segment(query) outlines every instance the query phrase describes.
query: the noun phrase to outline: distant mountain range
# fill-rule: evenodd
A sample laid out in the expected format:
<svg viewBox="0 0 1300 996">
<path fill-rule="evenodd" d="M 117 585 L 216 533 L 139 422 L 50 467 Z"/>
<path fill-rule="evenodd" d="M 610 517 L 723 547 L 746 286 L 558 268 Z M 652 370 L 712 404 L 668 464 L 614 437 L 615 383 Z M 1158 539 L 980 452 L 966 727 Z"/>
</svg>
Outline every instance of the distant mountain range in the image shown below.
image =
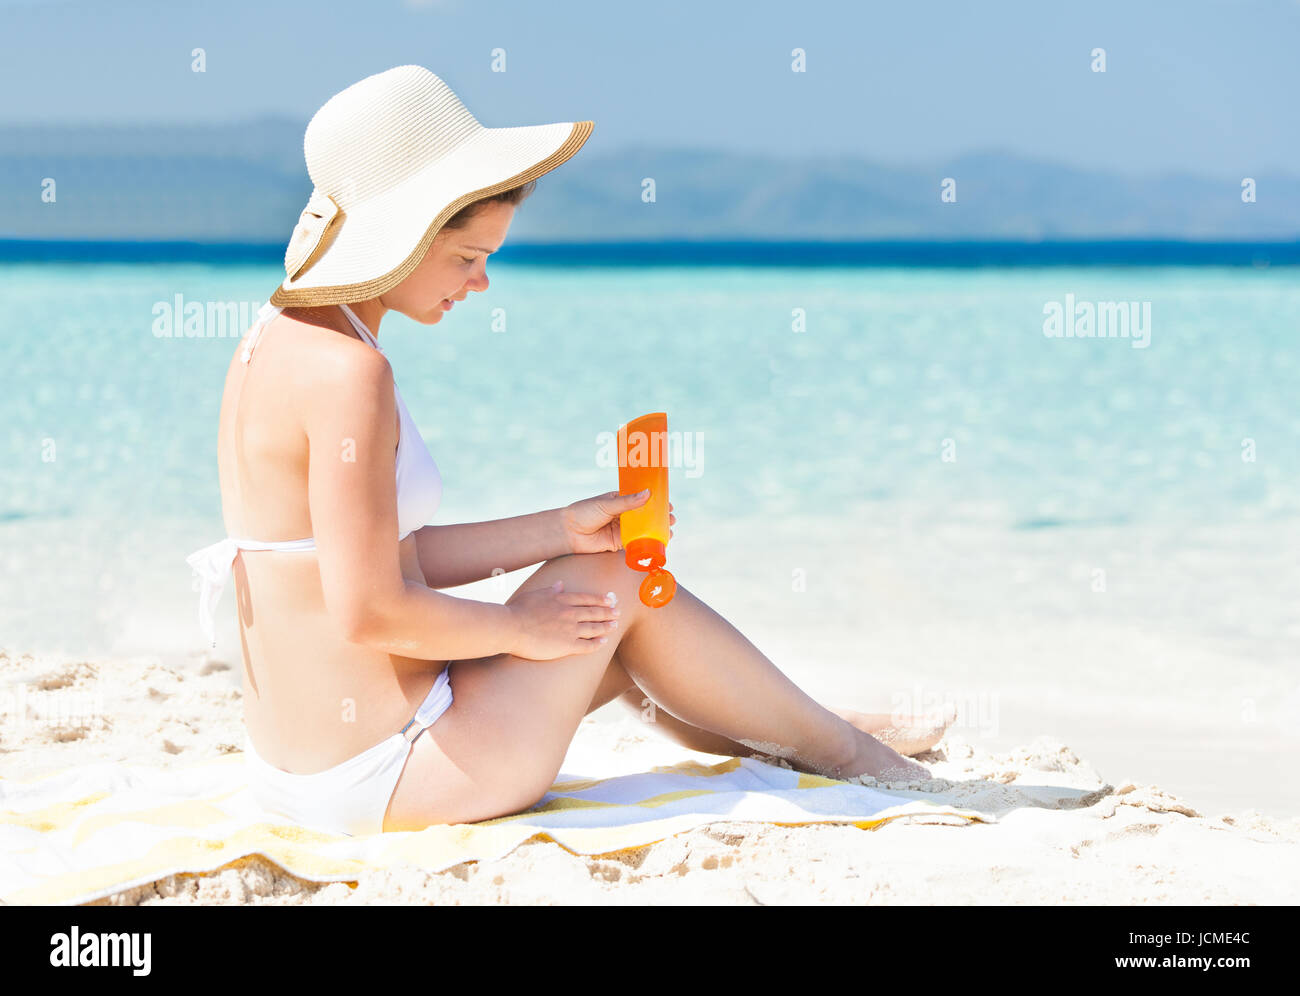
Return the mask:
<svg viewBox="0 0 1300 996">
<path fill-rule="evenodd" d="M 597 143 L 542 179 L 511 225 L 511 242 L 577 242 L 678 240 L 839 241 L 893 239 L 1121 239 L 1264 240 L 1300 238 L 1300 178 L 1283 175 L 1256 175 L 1257 203 L 1241 202 L 1241 177 L 1200 176 L 1194 170 L 1157 176 L 1127 177 L 991 151 L 907 167 L 836 157 L 781 159 L 741 153 L 645 146 L 602 151 Z M 310 192 L 301 146 L 305 121 L 263 118 L 239 124 L 191 126 L 0 126 L 0 238 L 285 243 Z M 944 203 L 940 195 L 944 178 L 956 180 L 956 202 Z M 44 178 L 56 181 L 54 203 L 41 201 Z M 642 201 L 644 178 L 654 179 L 655 201 Z"/>
</svg>

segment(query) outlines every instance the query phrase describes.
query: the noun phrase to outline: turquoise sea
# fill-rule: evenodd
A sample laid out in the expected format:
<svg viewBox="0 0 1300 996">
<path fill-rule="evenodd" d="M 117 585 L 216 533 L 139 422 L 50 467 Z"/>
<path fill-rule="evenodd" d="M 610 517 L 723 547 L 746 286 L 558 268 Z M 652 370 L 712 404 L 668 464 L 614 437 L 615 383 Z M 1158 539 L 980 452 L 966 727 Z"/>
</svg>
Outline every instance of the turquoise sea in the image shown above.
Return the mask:
<svg viewBox="0 0 1300 996">
<path fill-rule="evenodd" d="M 1284 785 L 1279 805 L 1261 806 L 1259 774 L 1300 729 L 1300 267 L 1057 267 L 556 266 L 501 262 L 488 272 L 493 285 L 429 328 L 390 314 L 379 333 L 406 400 L 444 474 L 444 500 L 434 522 L 480 521 L 553 507 L 616 487 L 616 471 L 600 462 L 602 435 L 642 412 L 664 410 L 687 445 L 669 475 L 677 520 L 668 567 L 822 700 L 890 709 L 941 694 L 958 700 L 971 735 L 1009 744 L 1048 733 L 1170 788 L 1283 813 L 1300 810 L 1300 788 Z M 254 313 L 279 280 L 274 264 L 14 263 L 0 269 L 8 330 L 0 349 L 0 648 L 190 658 L 202 653 L 187 553 L 223 535 L 215 463 L 216 419 L 225 369 L 245 324 L 219 331 L 206 321 L 210 302 Z M 1145 337 L 1049 337 L 1043 328 L 1054 305 L 1114 316 L 1132 303 Z M 203 335 L 158 336 L 178 296 L 204 310 Z M 464 589 L 470 597 L 505 597 L 527 572 Z M 237 655 L 230 593 L 218 612 L 225 654 Z"/>
</svg>

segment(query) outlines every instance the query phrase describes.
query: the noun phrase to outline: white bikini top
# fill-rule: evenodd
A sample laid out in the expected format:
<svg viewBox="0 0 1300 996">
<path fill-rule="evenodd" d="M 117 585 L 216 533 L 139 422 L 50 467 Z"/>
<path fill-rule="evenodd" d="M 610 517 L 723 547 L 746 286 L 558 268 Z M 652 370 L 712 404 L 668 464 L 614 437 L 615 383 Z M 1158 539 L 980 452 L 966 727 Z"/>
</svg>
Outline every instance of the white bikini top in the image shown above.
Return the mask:
<svg viewBox="0 0 1300 996">
<path fill-rule="evenodd" d="M 396 458 L 398 542 L 429 521 L 439 506 L 442 494 L 441 474 L 394 384 L 400 427 Z M 230 575 L 234 560 L 240 550 L 273 550 L 285 552 L 310 552 L 317 548 L 313 537 L 293 540 L 269 541 L 228 537 L 189 555 L 186 560 L 200 576 L 199 623 L 211 646 L 215 646 L 214 611 Z M 283 309 L 268 302 L 258 313 L 258 318 L 246 337 L 240 359 L 247 365 L 263 327 Z M 363 340 L 382 353 L 376 339 L 345 303 L 339 306 Z"/>
</svg>

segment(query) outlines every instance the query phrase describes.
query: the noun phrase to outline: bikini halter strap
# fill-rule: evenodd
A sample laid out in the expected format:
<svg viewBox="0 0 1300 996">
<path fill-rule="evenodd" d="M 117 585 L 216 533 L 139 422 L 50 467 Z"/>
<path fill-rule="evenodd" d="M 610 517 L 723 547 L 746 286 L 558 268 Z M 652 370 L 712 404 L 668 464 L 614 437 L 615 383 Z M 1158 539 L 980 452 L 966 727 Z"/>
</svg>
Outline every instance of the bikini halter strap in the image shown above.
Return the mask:
<svg viewBox="0 0 1300 996">
<path fill-rule="evenodd" d="M 256 321 L 245 338 L 245 343 L 241 355 L 242 362 L 246 364 L 250 363 L 251 355 L 262 330 L 269 321 L 283 309 L 268 302 L 258 310 Z"/>
</svg>

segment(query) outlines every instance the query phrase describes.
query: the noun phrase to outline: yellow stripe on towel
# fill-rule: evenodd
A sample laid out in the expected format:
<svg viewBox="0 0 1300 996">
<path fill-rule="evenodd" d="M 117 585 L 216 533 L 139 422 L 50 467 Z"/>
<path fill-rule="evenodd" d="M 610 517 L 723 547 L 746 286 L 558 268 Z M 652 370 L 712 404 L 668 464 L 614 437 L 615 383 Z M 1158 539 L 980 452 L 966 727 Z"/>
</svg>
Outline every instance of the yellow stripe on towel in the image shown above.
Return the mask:
<svg viewBox="0 0 1300 996">
<path fill-rule="evenodd" d="M 140 810 L 98 814 L 87 818 L 78 826 L 74 841 L 78 846 L 103 829 L 115 827 L 126 821 L 145 823 L 157 826 L 170 826 L 194 829 L 228 821 L 230 817 L 216 805 L 241 790 L 237 789 L 205 799 L 188 800 Z"/>
<path fill-rule="evenodd" d="M 108 792 L 98 792 L 76 800 L 58 803 L 42 808 L 22 813 L 9 810 L 0 811 L 0 824 L 9 824 L 28 828 L 41 832 L 47 832 L 62 828 L 83 809 L 108 797 Z"/>
</svg>

